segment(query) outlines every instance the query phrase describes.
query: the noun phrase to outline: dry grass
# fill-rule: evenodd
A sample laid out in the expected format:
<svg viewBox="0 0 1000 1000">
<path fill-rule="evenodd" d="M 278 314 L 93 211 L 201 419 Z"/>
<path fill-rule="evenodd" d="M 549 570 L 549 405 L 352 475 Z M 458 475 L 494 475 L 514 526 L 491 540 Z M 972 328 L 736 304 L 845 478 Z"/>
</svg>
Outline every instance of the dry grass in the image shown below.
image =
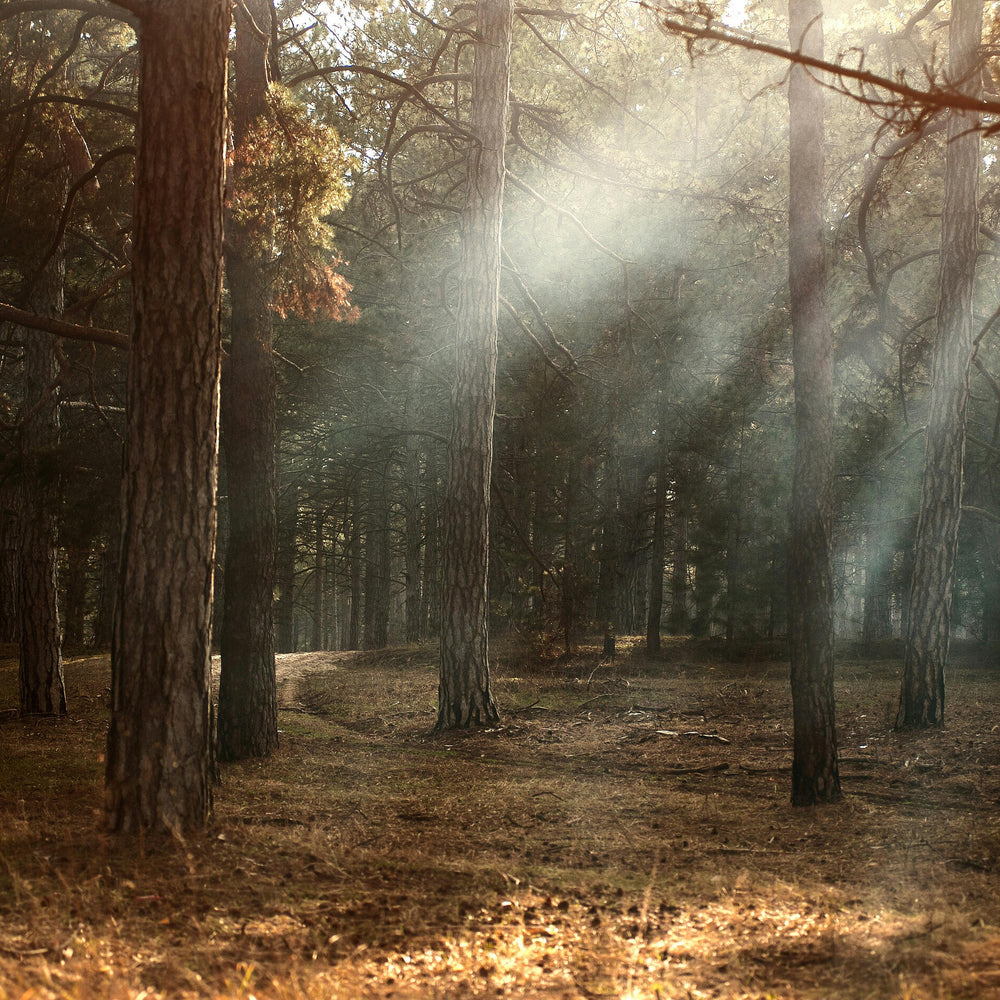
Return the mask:
<svg viewBox="0 0 1000 1000">
<path fill-rule="evenodd" d="M 540 668 L 504 650 L 495 681 L 505 720 L 496 731 L 433 736 L 436 677 L 432 649 L 410 648 L 378 654 L 304 654 L 280 659 L 283 743 L 275 759 L 226 767 L 211 830 L 185 844 L 117 840 L 99 832 L 108 667 L 100 657 L 71 662 L 66 669 L 73 716 L 61 721 L 0 717 L 0 1000 L 153 997 L 362 998 L 803 998 L 819 1000 L 1000 998 L 1000 731 L 994 717 L 1000 677 L 994 665 L 967 657 L 951 672 L 947 729 L 905 736 L 892 732 L 897 663 L 842 661 L 838 694 L 846 801 L 838 807 L 794 811 L 788 806 L 790 717 L 783 664 L 723 662 L 705 645 L 673 644 L 654 662 L 632 647 L 612 666 L 599 665 L 596 650 Z M 0 662 L 0 705 L 16 701 L 15 665 Z"/>
</svg>

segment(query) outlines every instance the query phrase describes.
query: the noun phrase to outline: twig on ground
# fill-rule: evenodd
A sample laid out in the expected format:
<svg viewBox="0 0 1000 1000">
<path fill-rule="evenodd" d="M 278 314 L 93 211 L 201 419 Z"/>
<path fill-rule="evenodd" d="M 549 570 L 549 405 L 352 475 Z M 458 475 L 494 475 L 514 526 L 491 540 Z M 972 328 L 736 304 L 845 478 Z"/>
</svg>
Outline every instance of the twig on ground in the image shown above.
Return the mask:
<svg viewBox="0 0 1000 1000">
<path fill-rule="evenodd" d="M 715 773 L 727 770 L 730 765 L 726 762 L 721 762 L 716 764 L 697 767 L 681 767 L 675 768 L 671 767 L 659 769 L 659 773 L 670 775 L 699 774 L 704 774 Z"/>
</svg>

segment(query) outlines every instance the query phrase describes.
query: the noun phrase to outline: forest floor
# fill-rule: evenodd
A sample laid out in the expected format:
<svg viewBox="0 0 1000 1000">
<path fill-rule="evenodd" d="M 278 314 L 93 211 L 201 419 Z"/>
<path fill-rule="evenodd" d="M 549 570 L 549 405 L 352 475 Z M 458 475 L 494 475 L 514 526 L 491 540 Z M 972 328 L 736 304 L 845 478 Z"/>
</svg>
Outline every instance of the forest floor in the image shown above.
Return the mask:
<svg viewBox="0 0 1000 1000">
<path fill-rule="evenodd" d="M 109 669 L 106 657 L 71 660 L 65 665 L 71 716 L 59 721 L 0 713 L 0 1000 L 239 998 L 265 1000 L 679 998 L 1000 1000 L 1000 671 L 995 652 L 957 651 L 949 679 L 948 723 L 943 730 L 905 735 L 893 731 L 899 660 L 839 659 L 837 693 L 844 803 L 813 809 L 790 808 L 790 711 L 786 663 L 728 660 L 705 644 L 675 642 L 653 661 L 635 645 L 603 665 L 594 646 L 569 659 L 544 663 L 504 650 L 494 671 L 503 724 L 490 731 L 435 735 L 436 650 L 419 646 L 368 654 L 314 653 L 279 657 L 282 743 L 274 758 L 223 767 L 211 829 L 182 843 L 109 837 L 100 830 Z M 16 663 L 0 659 L 0 706 L 17 704 Z"/>
</svg>

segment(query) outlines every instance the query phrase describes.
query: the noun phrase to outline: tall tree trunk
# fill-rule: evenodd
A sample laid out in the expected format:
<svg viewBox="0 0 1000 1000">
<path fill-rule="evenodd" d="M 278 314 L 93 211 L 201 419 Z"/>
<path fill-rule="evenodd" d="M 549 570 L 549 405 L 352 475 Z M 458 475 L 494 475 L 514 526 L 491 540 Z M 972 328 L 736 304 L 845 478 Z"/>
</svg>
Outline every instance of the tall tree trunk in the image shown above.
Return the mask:
<svg viewBox="0 0 1000 1000">
<path fill-rule="evenodd" d="M 310 647 L 313 651 L 319 651 L 323 649 L 323 623 L 325 612 L 325 567 L 326 563 L 324 521 L 326 516 L 322 513 L 315 513 L 314 518 L 314 541 L 315 559 L 313 577 L 313 608 L 312 637 Z"/>
<path fill-rule="evenodd" d="M 668 469 L 665 442 L 666 434 L 665 427 L 666 421 L 661 418 L 659 427 L 658 456 L 654 497 L 654 519 L 650 558 L 650 595 L 647 622 L 647 637 L 646 646 L 648 654 L 656 654 L 660 652 L 666 546 L 665 528 Z"/>
<path fill-rule="evenodd" d="M 112 647 L 112 701 L 106 769 L 106 822 L 111 831 L 167 830 L 176 835 L 205 826 L 211 811 L 210 643 L 216 518 L 221 310 L 226 77 L 230 8 L 228 0 L 146 0 L 142 10 L 132 272 L 133 322 L 129 367 L 122 524 L 122 559 Z"/>
<path fill-rule="evenodd" d="M 276 576 L 278 598 L 275 611 L 276 627 L 276 644 L 278 652 L 294 652 L 294 626 L 296 547 L 298 509 L 297 486 L 293 476 L 288 476 L 277 495 L 277 523 Z"/>
<path fill-rule="evenodd" d="M 18 619 L 20 710 L 22 714 L 65 714 L 67 709 L 63 672 L 58 600 L 56 511 L 58 502 L 55 455 L 59 439 L 58 393 L 59 367 L 54 336 L 34 330 L 25 332 L 25 388 L 22 421 L 22 476 L 19 490 Z M 62 312 L 65 269 L 62 253 L 56 253 L 37 278 L 31 294 L 31 306 L 38 314 L 59 316 Z"/>
<path fill-rule="evenodd" d="M 891 603 L 893 551 L 885 542 L 882 536 L 885 529 L 877 529 L 868 533 L 866 549 L 865 584 L 861 643 L 865 651 L 871 651 L 876 642 L 891 638 L 892 633 L 891 618 Z"/>
<path fill-rule="evenodd" d="M 63 578 L 64 584 L 60 601 L 63 623 L 63 644 L 68 650 L 79 652 L 84 645 L 85 621 L 86 617 L 89 547 L 90 539 L 80 539 L 79 543 L 71 548 L 65 549 L 65 572 Z"/>
<path fill-rule="evenodd" d="M 691 627 L 688 611 L 688 544 L 689 510 L 688 503 L 683 482 L 675 483 L 675 496 L 673 518 L 673 545 L 670 584 L 670 609 L 668 623 L 670 635 L 685 635 Z"/>
<path fill-rule="evenodd" d="M 612 434 L 612 443 L 604 464 L 604 477 L 601 490 L 600 537 L 598 544 L 599 560 L 595 612 L 598 628 L 608 634 L 615 635 L 620 629 L 619 589 L 621 540 L 622 531 L 620 526 L 618 457 Z"/>
<path fill-rule="evenodd" d="M 93 649 L 98 650 L 108 650 L 111 644 L 119 565 L 119 534 L 116 530 L 110 537 L 106 538 L 98 557 L 99 571 L 97 605 L 93 634 Z"/>
<path fill-rule="evenodd" d="M 499 715 L 491 692 L 488 659 L 488 598 L 489 517 L 496 387 L 498 301 L 504 168 L 513 0 L 478 0 L 474 58 L 466 204 L 462 221 L 462 258 L 456 339 L 456 377 L 452 397 L 452 428 L 449 446 L 448 482 L 443 520 L 444 562 L 438 730 L 497 722 Z"/>
<path fill-rule="evenodd" d="M 276 542 L 275 385 L 272 351 L 270 219 L 255 219 L 252 228 L 238 223 L 231 214 L 226 221 L 226 271 L 231 303 L 231 346 L 222 384 L 221 423 L 228 487 L 229 535 L 226 551 L 218 712 L 218 754 L 221 761 L 267 756 L 278 746 L 278 729 L 273 610 Z M 268 113 L 268 43 L 273 12 L 271 0 L 245 0 L 234 7 L 236 30 L 232 110 L 234 145 L 233 184 L 237 186 L 253 152 L 245 153 L 254 125 Z"/>
<path fill-rule="evenodd" d="M 350 498 L 351 508 L 351 531 L 347 554 L 350 585 L 350 614 L 348 630 L 342 646 L 345 650 L 358 650 L 361 644 L 361 623 L 363 595 L 362 576 L 362 537 L 360 507 L 361 509 L 360 485 L 356 485 Z"/>
<path fill-rule="evenodd" d="M 5 481 L 0 480 L 0 643 L 16 643 L 18 627 L 17 620 L 18 557 L 17 512 L 18 505 L 17 490 L 9 480 Z"/>
<path fill-rule="evenodd" d="M 440 484 L 440 461 L 438 449 L 428 450 L 424 491 L 428 501 L 425 510 L 425 538 L 423 562 L 423 583 L 421 603 L 421 620 L 425 622 L 426 634 L 433 638 L 440 638 L 441 603 L 440 553 L 441 549 L 441 513 L 438 499 L 441 495 Z"/>
<path fill-rule="evenodd" d="M 978 115 L 952 110 L 949 114 L 942 219 L 936 337 L 934 352 L 930 412 L 926 429 L 923 477 L 915 546 L 908 625 L 905 635 L 904 664 L 897 727 L 909 728 L 941 725 L 944 719 L 945 673 L 950 641 L 952 599 L 961 511 L 969 377 L 974 338 L 972 308 L 979 220 L 977 199 L 981 141 Z M 982 37 L 983 0 L 953 0 L 950 32 L 949 77 L 965 94 L 978 95 L 980 88 L 980 49 Z"/>
<path fill-rule="evenodd" d="M 423 508 L 420 492 L 420 477 L 421 451 L 416 434 L 407 436 L 405 447 L 404 474 L 406 495 L 405 512 L 404 568 L 405 590 L 405 638 L 408 643 L 416 642 L 423 636 L 425 620 L 421 619 L 421 560 L 423 545 Z M 421 371 L 415 365 L 408 381 L 407 403 L 408 423 L 414 425 L 421 383 Z"/>
<path fill-rule="evenodd" d="M 388 479 L 390 465 L 389 461 L 384 461 L 377 467 L 373 465 L 368 474 L 368 496 L 366 506 L 365 529 L 364 634 L 363 645 L 366 650 L 386 648 L 388 641 L 388 627 L 390 603 L 390 565 Z"/>
<path fill-rule="evenodd" d="M 578 497 L 580 493 L 580 457 L 574 448 L 569 455 L 569 466 L 566 476 L 566 495 L 564 509 L 563 544 L 563 563 L 560 581 L 560 614 L 564 651 L 567 657 L 572 656 L 574 645 L 574 634 L 578 612 L 577 607 L 580 575 L 577 539 L 578 525 Z"/>
<path fill-rule="evenodd" d="M 841 799 L 835 725 L 832 538 L 833 520 L 833 339 L 827 304 L 824 234 L 824 99 L 822 87 L 802 66 L 791 67 L 789 94 L 790 174 L 789 266 L 795 393 L 796 446 L 790 520 L 789 559 L 789 620 L 793 714 L 792 804 L 798 807 Z M 822 4 L 817 0 L 789 0 L 789 33 L 791 47 L 821 58 L 823 50 Z"/>
</svg>

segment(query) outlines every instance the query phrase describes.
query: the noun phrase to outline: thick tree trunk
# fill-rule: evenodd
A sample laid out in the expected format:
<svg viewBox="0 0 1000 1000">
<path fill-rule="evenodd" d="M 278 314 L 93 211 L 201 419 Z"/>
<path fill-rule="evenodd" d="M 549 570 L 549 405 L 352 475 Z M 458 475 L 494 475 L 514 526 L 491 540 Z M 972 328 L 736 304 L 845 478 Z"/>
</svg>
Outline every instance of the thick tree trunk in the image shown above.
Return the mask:
<svg viewBox="0 0 1000 1000">
<path fill-rule="evenodd" d="M 969 377 L 974 337 L 972 307 L 979 219 L 977 198 L 981 143 L 978 116 L 952 110 L 949 118 L 944 187 L 936 336 L 933 365 L 930 414 L 927 423 L 921 499 L 916 538 L 900 702 L 897 727 L 912 728 L 940 725 L 944 722 L 945 673 L 950 641 L 952 599 L 961 511 Z M 953 0 L 950 33 L 949 79 L 971 96 L 979 93 L 983 0 Z"/>
<path fill-rule="evenodd" d="M 229 537 L 226 551 L 218 712 L 218 756 L 224 762 L 269 755 L 278 746 L 278 730 L 273 611 L 276 542 L 275 385 L 272 352 L 270 220 L 256 219 L 252 231 L 228 217 L 226 271 L 231 303 L 231 346 L 222 386 L 221 421 L 228 487 Z M 232 119 L 235 148 L 233 184 L 238 186 L 248 158 L 242 155 L 256 122 L 267 113 L 269 28 L 273 13 L 271 0 L 247 0 L 235 5 L 236 41 L 233 84 Z"/>
<path fill-rule="evenodd" d="M 19 495 L 18 595 L 17 600 L 18 621 L 20 714 L 65 714 L 67 709 L 63 672 L 58 600 L 56 515 L 58 500 L 55 459 L 59 438 L 58 393 L 59 367 L 54 336 L 30 329 L 25 338 L 25 389 L 22 422 L 22 474 Z M 33 311 L 43 315 L 62 315 L 64 268 L 62 255 L 57 253 L 38 277 L 31 298 Z"/>
<path fill-rule="evenodd" d="M 824 231 L 824 100 L 822 87 L 803 67 L 794 66 L 789 76 L 790 160 L 789 267 L 795 391 L 796 446 L 789 538 L 789 620 L 793 714 L 792 804 L 798 807 L 841 799 L 835 726 L 832 541 L 833 517 L 833 338 L 826 298 Z M 789 0 L 790 47 L 822 57 L 822 5 L 818 0 Z"/>
<path fill-rule="evenodd" d="M 166 830 L 176 835 L 205 826 L 211 812 L 210 642 L 216 517 L 221 310 L 226 73 L 230 10 L 229 0 L 148 0 L 143 6 L 133 240 L 133 326 L 130 350 L 123 500 L 122 557 L 112 648 L 112 702 L 106 770 L 106 821 L 112 831 Z"/>
<path fill-rule="evenodd" d="M 471 143 L 468 153 L 467 200 L 462 222 L 462 260 L 456 338 L 456 376 L 452 399 L 452 429 L 449 447 L 448 483 L 443 520 L 444 562 L 438 730 L 488 724 L 500 718 L 491 692 L 488 659 L 488 603 L 487 596 L 490 500 L 496 384 L 498 304 L 502 210 L 513 0 L 479 0 L 472 86 Z"/>
</svg>

